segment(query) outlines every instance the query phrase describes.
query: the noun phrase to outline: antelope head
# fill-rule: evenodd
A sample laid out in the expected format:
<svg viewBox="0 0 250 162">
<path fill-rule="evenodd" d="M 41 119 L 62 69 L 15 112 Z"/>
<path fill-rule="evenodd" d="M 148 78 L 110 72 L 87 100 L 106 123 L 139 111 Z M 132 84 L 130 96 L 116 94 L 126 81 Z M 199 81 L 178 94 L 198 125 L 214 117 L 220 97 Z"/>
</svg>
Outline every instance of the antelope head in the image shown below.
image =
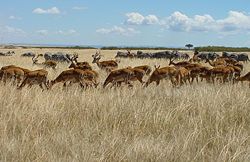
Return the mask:
<svg viewBox="0 0 250 162">
<path fill-rule="evenodd" d="M 174 56 L 173 56 L 169 58 L 169 65 L 174 64 L 173 60 L 174 61 L 175 60 Z"/>
<path fill-rule="evenodd" d="M 156 71 L 157 70 L 160 68 L 160 65 L 156 66 L 158 65 L 154 65 Z"/>
<path fill-rule="evenodd" d="M 93 57 L 93 59 L 92 63 L 96 63 L 101 59 L 100 50 L 97 50 L 95 54 L 91 56 Z"/>
<path fill-rule="evenodd" d="M 36 57 L 36 55 L 32 57 L 32 60 L 35 65 L 38 61 L 38 57 L 42 55 L 40 54 L 39 53 Z"/>
<path fill-rule="evenodd" d="M 69 56 L 68 58 L 71 62 L 70 66 L 68 67 L 71 68 L 75 68 L 76 66 L 78 56 L 77 52 L 76 54 L 75 52 L 71 58 Z"/>
</svg>

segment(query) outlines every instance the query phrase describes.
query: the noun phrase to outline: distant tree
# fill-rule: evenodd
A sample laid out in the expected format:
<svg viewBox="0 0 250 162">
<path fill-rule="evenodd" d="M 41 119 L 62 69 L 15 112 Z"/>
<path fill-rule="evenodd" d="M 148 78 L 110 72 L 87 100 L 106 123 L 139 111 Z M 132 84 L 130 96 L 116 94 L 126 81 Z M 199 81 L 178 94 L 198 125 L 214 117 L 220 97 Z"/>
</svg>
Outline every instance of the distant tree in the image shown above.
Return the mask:
<svg viewBox="0 0 250 162">
<path fill-rule="evenodd" d="M 193 45 L 191 44 L 186 44 L 185 47 L 187 47 L 189 49 L 193 47 Z"/>
</svg>

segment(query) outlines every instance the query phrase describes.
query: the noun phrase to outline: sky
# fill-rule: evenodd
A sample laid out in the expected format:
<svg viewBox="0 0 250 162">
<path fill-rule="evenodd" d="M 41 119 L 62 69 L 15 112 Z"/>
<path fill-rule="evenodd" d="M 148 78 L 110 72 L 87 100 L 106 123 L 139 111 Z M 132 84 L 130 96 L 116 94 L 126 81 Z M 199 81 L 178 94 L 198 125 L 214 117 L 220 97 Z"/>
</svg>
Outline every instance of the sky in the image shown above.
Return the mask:
<svg viewBox="0 0 250 162">
<path fill-rule="evenodd" d="M 190 0 L 186 1 L 180 0 L 146 0 L 142 1 L 128 0 L 21 0 L 1 0 L 0 11 L 0 44 L 12 43 L 64 45 L 90 45 L 113 46 L 153 46 L 176 47 L 184 47 L 188 42 L 196 46 L 205 46 L 212 45 L 242 47 L 250 47 L 250 0 Z"/>
</svg>

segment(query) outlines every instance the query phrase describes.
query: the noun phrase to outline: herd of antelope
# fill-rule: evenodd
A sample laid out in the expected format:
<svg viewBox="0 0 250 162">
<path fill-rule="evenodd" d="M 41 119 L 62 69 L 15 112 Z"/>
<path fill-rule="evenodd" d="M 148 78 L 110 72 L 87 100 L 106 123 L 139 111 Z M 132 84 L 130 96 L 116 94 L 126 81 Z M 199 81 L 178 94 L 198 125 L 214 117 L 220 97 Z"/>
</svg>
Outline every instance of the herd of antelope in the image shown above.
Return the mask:
<svg viewBox="0 0 250 162">
<path fill-rule="evenodd" d="M 250 72 L 243 76 L 240 75 L 243 69 L 243 64 L 231 58 L 223 57 L 222 56 L 213 61 L 207 59 L 206 63 L 211 66 L 202 65 L 195 56 L 187 61 L 174 62 L 174 58 L 170 58 L 169 65 L 165 67 L 155 66 L 153 73 L 151 67 L 147 65 L 143 65 L 134 67 L 129 67 L 118 69 L 119 62 L 114 60 L 100 61 L 101 58 L 100 51 L 97 51 L 96 54 L 92 55 L 93 59 L 92 63 L 96 63 L 100 69 L 106 71 L 108 75 L 102 86 L 104 88 L 111 83 L 111 87 L 116 86 L 120 86 L 123 84 L 133 88 L 132 82 L 138 81 L 145 87 L 155 81 L 157 86 L 162 79 L 169 79 L 173 86 L 180 86 L 184 84 L 191 84 L 195 81 L 200 82 L 204 81 L 213 84 L 217 82 L 222 83 L 230 82 L 234 83 L 240 81 L 248 81 L 250 87 Z M 49 72 L 44 69 L 47 68 L 51 68 L 55 70 L 57 65 L 56 61 L 48 60 L 39 64 L 38 59 L 41 55 L 33 56 L 32 60 L 34 65 L 40 66 L 43 68 L 34 71 L 13 65 L 5 66 L 0 69 L 0 80 L 5 83 L 11 81 L 18 86 L 18 90 L 22 88 L 26 85 L 30 86 L 37 84 L 43 89 L 51 89 L 55 84 L 60 83 L 65 87 L 75 83 L 79 84 L 82 88 L 97 87 L 99 84 L 98 78 L 99 76 L 97 72 L 93 70 L 91 65 L 87 62 L 78 62 L 78 55 L 74 54 L 70 59 L 71 63 L 68 69 L 60 73 L 54 80 L 48 81 L 47 77 Z M 142 81 L 145 75 L 149 76 L 147 81 Z"/>
</svg>

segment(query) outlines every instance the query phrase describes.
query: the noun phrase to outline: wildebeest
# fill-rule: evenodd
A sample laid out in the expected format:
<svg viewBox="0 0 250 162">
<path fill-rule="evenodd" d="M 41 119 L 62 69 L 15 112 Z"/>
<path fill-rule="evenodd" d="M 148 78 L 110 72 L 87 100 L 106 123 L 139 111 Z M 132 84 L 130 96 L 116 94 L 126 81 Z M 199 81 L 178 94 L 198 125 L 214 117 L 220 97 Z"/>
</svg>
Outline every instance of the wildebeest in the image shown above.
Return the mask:
<svg viewBox="0 0 250 162">
<path fill-rule="evenodd" d="M 240 53 L 242 54 L 238 54 L 238 56 L 237 61 L 241 61 L 245 62 L 250 61 L 249 58 L 249 56 L 245 53 Z"/>
<path fill-rule="evenodd" d="M 245 62 L 250 61 L 249 58 L 249 56 L 245 53 L 239 53 L 241 54 L 233 53 L 223 52 L 222 55 L 222 57 L 225 57 L 235 59 L 237 61 L 241 61 Z"/>
<path fill-rule="evenodd" d="M 46 61 L 50 60 L 60 62 L 65 62 L 69 63 L 71 62 L 69 58 L 71 57 L 71 55 L 66 53 L 58 52 L 53 54 L 48 52 L 47 51 L 44 55 L 44 57 Z"/>
<path fill-rule="evenodd" d="M 130 49 L 129 51 L 128 49 L 127 52 L 124 52 L 118 51 L 115 57 L 116 58 L 120 57 L 121 58 L 132 58 L 136 57 L 136 54 L 135 53 L 131 53 Z"/>
<path fill-rule="evenodd" d="M 136 57 L 139 58 L 151 58 L 152 56 L 152 54 L 150 53 L 146 53 L 142 51 L 137 51 Z"/>
<path fill-rule="evenodd" d="M 152 58 L 164 58 L 169 59 L 177 56 L 176 53 L 167 51 L 161 51 L 163 52 L 158 52 L 152 53 L 151 59 Z"/>
<path fill-rule="evenodd" d="M 0 51 L 0 56 L 11 56 L 16 53 L 13 51 L 9 51 L 5 53 L 1 52 Z"/>
<path fill-rule="evenodd" d="M 24 53 L 20 56 L 25 57 L 32 57 L 36 56 L 36 54 L 32 52 L 28 52 Z"/>
<path fill-rule="evenodd" d="M 177 53 L 168 51 L 163 51 L 151 53 L 145 53 L 141 51 L 137 51 L 137 53 L 136 57 L 139 58 L 159 58 L 157 59 L 166 58 L 164 59 L 176 58 L 178 56 Z"/>
<path fill-rule="evenodd" d="M 208 60 L 206 59 L 211 60 L 212 60 L 212 61 L 219 57 L 219 55 L 218 54 L 213 52 L 214 53 L 208 52 L 196 52 L 195 54 L 197 57 L 198 58 L 202 60 L 203 61 Z"/>
</svg>

